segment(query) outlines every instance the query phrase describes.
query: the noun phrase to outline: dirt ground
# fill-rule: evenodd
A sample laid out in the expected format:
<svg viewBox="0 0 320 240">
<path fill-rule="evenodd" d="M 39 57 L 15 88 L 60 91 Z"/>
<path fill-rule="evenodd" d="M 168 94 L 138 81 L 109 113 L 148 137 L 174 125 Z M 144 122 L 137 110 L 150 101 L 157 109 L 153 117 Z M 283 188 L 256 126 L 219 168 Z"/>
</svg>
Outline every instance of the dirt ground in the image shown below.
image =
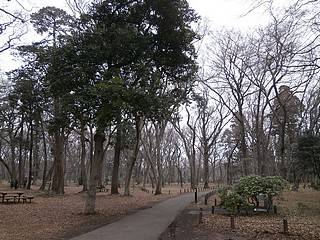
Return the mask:
<svg viewBox="0 0 320 240">
<path fill-rule="evenodd" d="M 98 191 L 96 204 L 97 214 L 88 216 L 83 214 L 86 193 L 80 193 L 81 187 L 71 186 L 73 187 L 65 187 L 65 196 L 52 196 L 45 193 L 39 193 L 35 190 L 24 191 L 28 194 L 32 194 L 35 198 L 31 204 L 0 204 L 0 240 L 21 240 L 48 239 L 52 240 L 67 239 L 117 220 L 123 216 L 134 212 L 139 209 L 147 208 L 160 201 L 181 193 L 178 187 L 164 188 L 164 194 L 155 196 L 150 193 L 143 192 L 137 186 L 133 190 L 133 194 L 129 197 L 125 197 L 121 195 L 112 196 L 108 193 Z M 0 191 L 8 190 L 8 185 L 0 185 Z"/>
<path fill-rule="evenodd" d="M 187 208 L 180 213 L 175 220 L 161 236 L 159 240 L 245 240 L 245 238 L 238 236 L 232 232 L 215 232 L 208 229 L 204 227 L 203 223 L 199 223 L 199 208 L 202 207 L 206 210 L 203 211 L 203 219 L 212 212 L 205 208 L 204 204 L 192 204 Z"/>
<path fill-rule="evenodd" d="M 191 240 L 195 239 L 202 240 L 290 240 L 320 240 L 320 192 L 309 190 L 311 189 L 302 189 L 298 192 L 286 192 L 274 202 L 278 207 L 278 215 L 268 214 L 262 214 L 250 216 L 235 216 L 235 229 L 231 231 L 230 224 L 230 216 L 226 215 L 226 212 L 218 208 L 215 208 L 215 214 L 211 214 L 211 208 L 214 204 L 216 198 L 219 205 L 219 199 L 216 195 L 209 198 L 208 205 L 203 205 L 203 200 L 198 204 L 192 204 L 179 215 L 173 223 L 162 236 L 161 240 Z M 283 219 L 287 219 L 288 223 L 288 234 L 283 234 Z M 203 207 L 203 214 L 202 223 L 199 223 L 199 209 Z"/>
<path fill-rule="evenodd" d="M 62 196 L 53 196 L 46 193 L 40 193 L 35 190 L 24 191 L 28 194 L 36 196 L 31 204 L 0 204 L 0 240 L 29 240 L 40 239 L 59 240 L 71 238 L 117 220 L 122 216 L 133 213 L 139 209 L 147 208 L 160 201 L 180 194 L 180 186 L 173 185 L 164 189 L 162 195 L 153 196 L 151 187 L 147 188 L 150 192 L 141 191 L 139 187 L 134 187 L 132 197 L 125 197 L 121 195 L 112 196 L 108 193 L 98 191 L 96 204 L 97 214 L 88 216 L 83 214 L 86 193 L 80 193 L 82 187 L 70 186 L 65 188 L 66 194 Z M 180 214 L 161 237 L 161 240 L 252 240 L 256 239 L 261 240 L 320 240 L 320 192 L 302 189 L 298 192 L 287 192 L 277 199 L 278 215 L 239 216 L 235 217 L 235 230 L 230 230 L 230 217 L 217 210 L 213 216 L 210 210 L 215 198 L 219 204 L 218 196 L 212 196 L 209 200 L 208 205 L 204 205 L 203 199 L 197 204 L 192 204 Z M 285 217 L 289 222 L 289 235 L 282 234 L 282 222 Z M 199 208 L 203 208 L 203 214 L 202 223 L 199 224 Z M 8 186 L 0 183 L 0 190 L 8 190 Z"/>
</svg>

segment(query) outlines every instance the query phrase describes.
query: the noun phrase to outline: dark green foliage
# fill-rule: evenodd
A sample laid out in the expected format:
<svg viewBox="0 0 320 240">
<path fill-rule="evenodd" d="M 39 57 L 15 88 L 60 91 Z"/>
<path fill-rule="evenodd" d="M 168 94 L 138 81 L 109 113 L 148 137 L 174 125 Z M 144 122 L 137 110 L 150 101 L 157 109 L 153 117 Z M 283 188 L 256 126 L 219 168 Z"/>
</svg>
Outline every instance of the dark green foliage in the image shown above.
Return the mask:
<svg viewBox="0 0 320 240">
<path fill-rule="evenodd" d="M 53 41 L 55 41 L 59 38 L 60 40 L 63 36 L 67 36 L 68 31 L 69 33 L 73 26 L 75 26 L 74 19 L 68 14 L 63 10 L 55 7 L 45 7 L 41 9 L 38 12 L 31 14 L 31 22 L 33 25 L 36 32 L 42 34 L 47 33 L 48 35 L 49 36 L 53 38 Z"/>
<path fill-rule="evenodd" d="M 219 196 L 221 201 L 221 204 L 222 206 L 230 211 L 234 212 L 239 208 L 247 208 L 248 206 L 248 204 L 245 197 L 240 195 L 239 193 L 235 192 L 233 188 L 229 186 L 229 187 L 220 188 L 218 191 Z"/>
<path fill-rule="evenodd" d="M 88 14 L 82 16 L 80 24 L 81 31 L 71 40 L 75 42 L 75 56 L 77 67 L 77 71 L 90 68 L 96 71 L 86 76 L 86 81 L 82 82 L 89 90 L 85 94 L 92 93 L 92 98 L 98 99 L 96 103 L 96 119 L 99 125 L 110 123 L 120 114 L 127 116 L 142 116 L 154 119 L 168 118 L 181 102 L 185 100 L 190 90 L 193 86 L 193 79 L 196 69 L 194 48 L 192 44 L 196 36 L 189 24 L 199 19 L 189 7 L 186 1 L 121 1 L 109 0 L 92 6 Z M 76 88 L 75 92 L 77 96 L 85 93 Z"/>
<path fill-rule="evenodd" d="M 269 199 L 272 204 L 272 197 L 279 195 L 286 187 L 288 183 L 280 177 L 276 176 L 269 176 L 265 177 L 257 176 L 248 176 L 246 177 L 242 177 L 239 182 L 230 187 L 219 190 L 219 196 L 221 199 L 222 204 L 225 208 L 234 212 L 236 209 L 241 208 L 247 209 L 251 206 L 256 208 L 259 204 L 258 199 L 258 195 L 262 194 L 266 195 Z"/>
<path fill-rule="evenodd" d="M 242 195 L 246 197 L 251 198 L 258 195 L 259 194 L 266 194 L 269 196 L 276 196 L 282 191 L 283 191 L 286 186 L 286 181 L 281 178 L 282 177 L 276 176 L 269 176 L 265 177 L 257 176 L 248 176 L 246 177 L 242 177 L 237 184 L 234 185 L 235 191 Z"/>
<path fill-rule="evenodd" d="M 312 134 L 311 132 L 307 132 L 306 134 L 298 137 L 297 146 L 295 166 L 296 172 L 299 177 L 308 178 L 313 183 L 313 187 L 317 185 L 314 178 L 318 179 L 318 185 L 320 181 L 320 136 Z"/>
</svg>

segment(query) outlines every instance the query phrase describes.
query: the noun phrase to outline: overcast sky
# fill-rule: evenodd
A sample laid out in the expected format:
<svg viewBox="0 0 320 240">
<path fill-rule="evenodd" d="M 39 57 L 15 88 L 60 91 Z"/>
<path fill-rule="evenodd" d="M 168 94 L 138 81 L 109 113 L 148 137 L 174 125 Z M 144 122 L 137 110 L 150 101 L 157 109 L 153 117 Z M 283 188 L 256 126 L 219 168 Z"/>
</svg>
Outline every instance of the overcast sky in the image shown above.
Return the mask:
<svg viewBox="0 0 320 240">
<path fill-rule="evenodd" d="M 231 28 L 238 28 L 242 30 L 246 30 L 258 25 L 266 22 L 266 16 L 260 11 L 256 11 L 244 17 L 242 15 L 250 9 L 250 0 L 188 0 L 190 5 L 200 16 L 209 20 L 210 28 L 213 29 L 219 29 L 224 27 Z M 65 0 L 20 0 L 20 1 L 25 9 L 31 12 L 35 12 L 45 6 L 53 6 L 66 9 Z M 0 70 L 7 71 L 19 66 L 19 63 L 13 61 L 13 56 L 10 56 L 8 51 L 4 54 L 0 54 Z M 29 34 L 22 39 L 22 43 L 30 43 L 35 37 L 35 33 L 29 29 Z M 13 0 L 6 4 L 10 7 L 9 5 L 16 4 Z M 21 7 L 18 5 L 13 5 L 17 8 Z"/>
</svg>

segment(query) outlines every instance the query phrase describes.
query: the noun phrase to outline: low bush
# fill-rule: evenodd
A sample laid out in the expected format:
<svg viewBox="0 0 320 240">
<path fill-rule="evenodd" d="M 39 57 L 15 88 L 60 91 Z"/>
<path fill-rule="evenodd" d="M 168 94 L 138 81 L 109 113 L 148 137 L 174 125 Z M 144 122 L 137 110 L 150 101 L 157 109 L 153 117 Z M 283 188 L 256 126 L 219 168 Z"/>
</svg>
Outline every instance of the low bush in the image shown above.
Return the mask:
<svg viewBox="0 0 320 240">
<path fill-rule="evenodd" d="M 237 183 L 232 186 L 223 188 L 218 191 L 221 201 L 221 205 L 225 208 L 233 212 L 240 209 L 245 209 L 246 211 L 253 207 L 259 207 L 259 201 L 258 196 L 262 195 L 266 196 L 267 200 L 267 205 L 268 211 L 272 206 L 274 196 L 278 196 L 288 185 L 286 181 L 280 177 L 276 176 L 269 176 L 265 177 L 257 176 L 249 176 L 243 177 Z"/>
</svg>

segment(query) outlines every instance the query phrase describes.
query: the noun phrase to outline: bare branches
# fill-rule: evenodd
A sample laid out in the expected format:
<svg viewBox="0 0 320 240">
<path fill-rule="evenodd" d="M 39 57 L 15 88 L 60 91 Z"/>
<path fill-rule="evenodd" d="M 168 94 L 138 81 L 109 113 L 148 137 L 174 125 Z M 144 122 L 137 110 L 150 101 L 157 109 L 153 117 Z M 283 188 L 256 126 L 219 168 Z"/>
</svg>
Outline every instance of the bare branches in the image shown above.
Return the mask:
<svg viewBox="0 0 320 240">
<path fill-rule="evenodd" d="M 1 38 L 0 43 L 0 53 L 1 53 L 11 48 L 18 41 L 19 41 L 22 36 L 27 32 L 27 27 L 23 26 L 26 22 L 26 18 L 23 14 L 22 11 L 12 11 L 10 6 L 11 5 L 7 6 L 3 4 L 0 7 L 0 34 Z M 21 8 L 22 6 L 19 1 L 15 1 L 15 4 L 18 4 Z"/>
<path fill-rule="evenodd" d="M 86 11 L 89 7 L 89 5 L 91 1 L 87 0 L 65 0 L 67 5 L 68 5 L 69 9 L 73 12 L 73 15 L 80 15 L 86 12 Z"/>
<path fill-rule="evenodd" d="M 26 21 L 19 16 L 7 11 L 4 9 L 0 7 L 0 11 L 6 14 L 15 19 L 17 19 L 21 21 L 23 23 Z"/>
</svg>

